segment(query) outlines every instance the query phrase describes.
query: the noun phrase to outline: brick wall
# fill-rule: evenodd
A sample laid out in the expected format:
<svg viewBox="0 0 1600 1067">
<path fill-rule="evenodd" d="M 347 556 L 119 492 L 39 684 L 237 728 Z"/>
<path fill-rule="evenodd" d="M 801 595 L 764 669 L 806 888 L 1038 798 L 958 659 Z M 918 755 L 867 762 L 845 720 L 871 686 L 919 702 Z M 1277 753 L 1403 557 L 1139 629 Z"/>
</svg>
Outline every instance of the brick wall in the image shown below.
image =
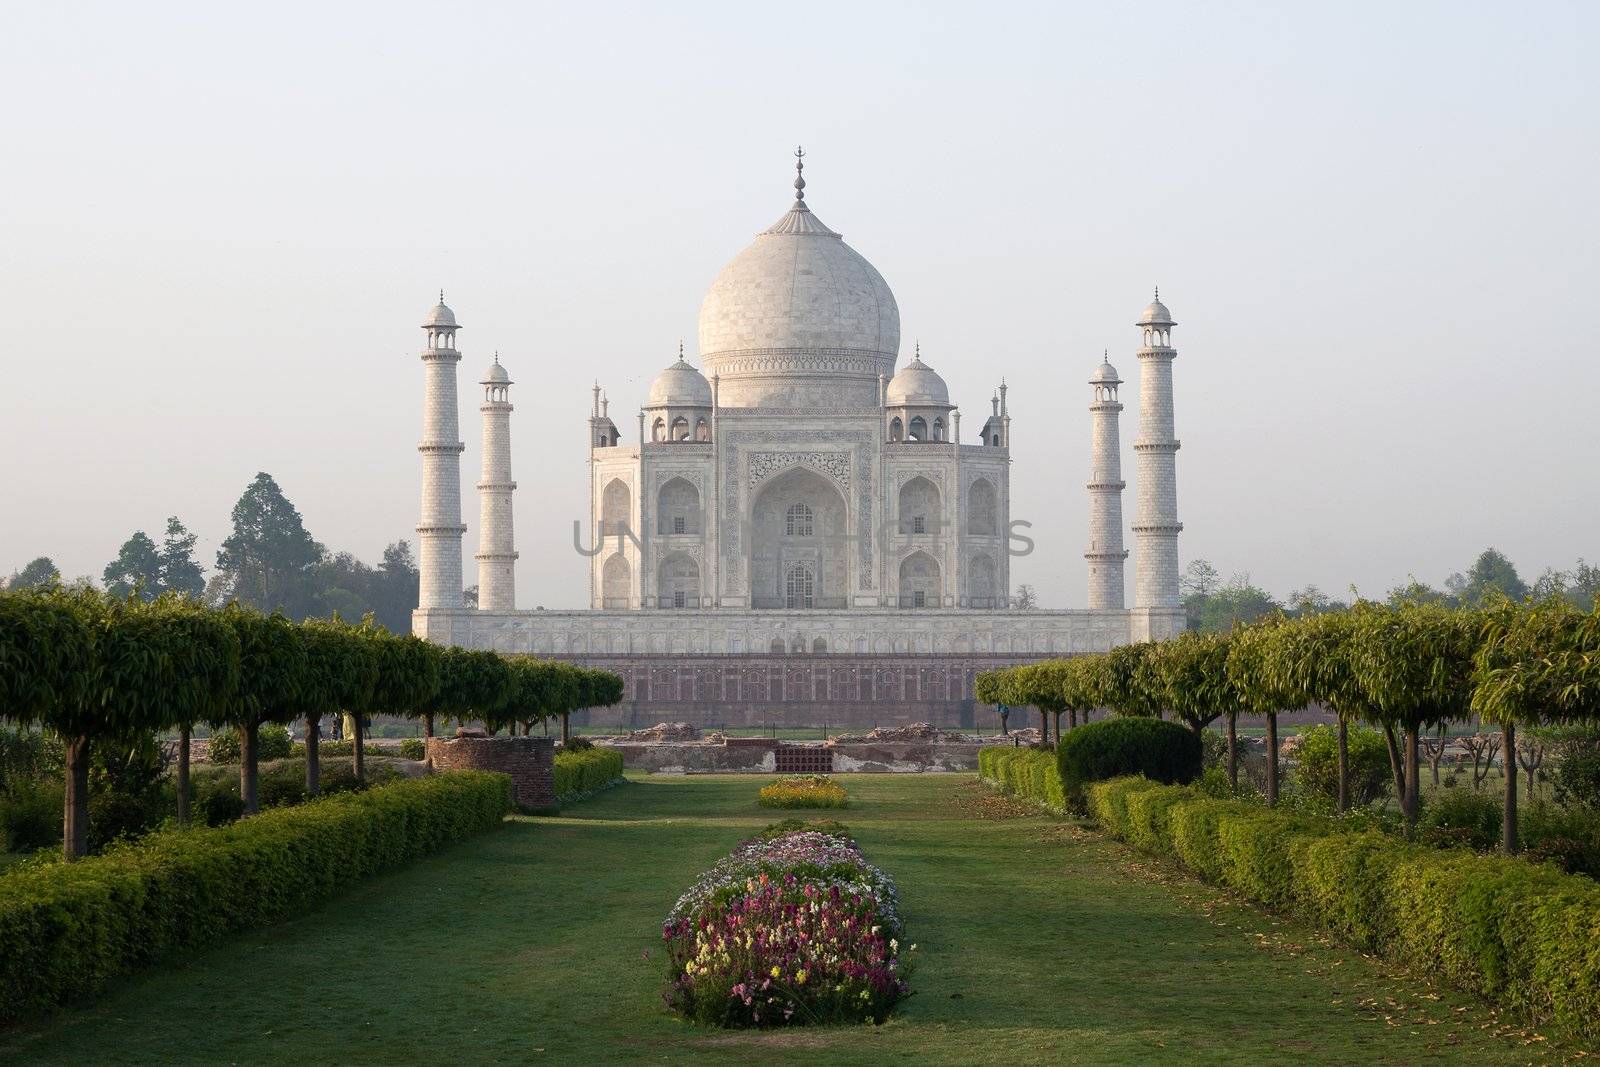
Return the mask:
<svg viewBox="0 0 1600 1067">
<path fill-rule="evenodd" d="M 480 737 L 446 738 L 437 737 L 426 740 L 427 754 L 437 771 L 482 770 L 506 773 L 512 777 L 514 802 L 521 808 L 534 809 L 553 805 L 555 801 L 553 765 L 554 739 L 542 737 Z"/>
</svg>

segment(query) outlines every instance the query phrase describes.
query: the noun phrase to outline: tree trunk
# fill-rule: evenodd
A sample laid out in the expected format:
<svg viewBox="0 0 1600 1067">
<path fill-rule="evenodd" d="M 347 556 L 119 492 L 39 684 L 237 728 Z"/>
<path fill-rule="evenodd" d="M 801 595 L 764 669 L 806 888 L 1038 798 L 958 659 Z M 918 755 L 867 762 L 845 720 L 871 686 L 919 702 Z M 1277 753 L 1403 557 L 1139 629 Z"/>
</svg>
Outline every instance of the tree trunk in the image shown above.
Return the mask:
<svg viewBox="0 0 1600 1067">
<path fill-rule="evenodd" d="M 1267 802 L 1269 806 L 1275 805 L 1278 798 L 1279 772 L 1278 759 L 1277 712 L 1269 712 L 1266 717 L 1267 769 Z"/>
<path fill-rule="evenodd" d="M 357 781 L 364 781 L 364 742 L 365 732 L 364 715 L 357 713 L 352 718 L 352 742 L 353 769 Z"/>
<path fill-rule="evenodd" d="M 1041 742 L 1048 745 L 1050 734 L 1048 712 L 1042 708 L 1040 709 L 1041 721 Z"/>
<path fill-rule="evenodd" d="M 1508 855 L 1515 855 L 1519 850 L 1516 776 L 1514 770 L 1506 775 L 1502 831 L 1502 851 Z M 1502 724 L 1503 751 L 1507 753 L 1515 753 L 1515 727 L 1510 721 Z M 1514 760 L 1514 756 L 1509 755 L 1505 757 L 1508 762 Z"/>
<path fill-rule="evenodd" d="M 1054 735 L 1057 746 L 1060 742 L 1061 726 L 1061 717 L 1063 712 L 1057 711 L 1053 713 L 1054 717 Z"/>
<path fill-rule="evenodd" d="M 307 716 L 307 732 L 305 741 L 306 761 L 306 790 L 308 798 L 318 796 L 320 792 L 320 716 Z"/>
<path fill-rule="evenodd" d="M 259 723 L 252 721 L 239 729 L 241 753 L 241 794 L 245 815 L 253 815 L 259 812 L 258 787 L 258 747 Z"/>
<path fill-rule="evenodd" d="M 1227 772 L 1232 790 L 1237 793 L 1238 785 L 1237 719 L 1237 711 L 1231 710 L 1227 713 L 1226 728 L 1226 748 Z"/>
<path fill-rule="evenodd" d="M 65 788 L 63 822 L 63 856 L 69 862 L 83 857 L 87 852 L 88 806 L 88 790 L 90 743 L 88 736 L 65 738 Z"/>
<path fill-rule="evenodd" d="M 1407 789 L 1404 808 L 1408 836 L 1414 834 L 1420 811 L 1420 772 L 1419 749 L 1419 729 L 1415 724 L 1405 728 L 1405 762 Z"/>
<path fill-rule="evenodd" d="M 1348 723 L 1344 716 L 1339 715 L 1337 725 L 1337 771 L 1338 775 L 1337 794 L 1337 808 L 1340 813 L 1346 812 L 1350 804 L 1350 788 L 1348 758 Z"/>
<path fill-rule="evenodd" d="M 570 739 L 570 713 L 563 713 L 561 717 L 562 722 L 561 731 L 561 741 L 564 748 Z"/>
<path fill-rule="evenodd" d="M 179 748 L 176 775 L 177 797 L 177 818 L 180 825 L 188 827 L 190 820 L 191 780 L 191 768 L 190 751 L 192 724 L 185 723 L 180 726 Z"/>
<path fill-rule="evenodd" d="M 1382 727 L 1391 764 L 1391 768 L 1395 783 L 1396 797 L 1403 811 L 1407 794 L 1404 766 L 1399 746 L 1394 734 L 1392 726 L 1386 723 Z"/>
</svg>

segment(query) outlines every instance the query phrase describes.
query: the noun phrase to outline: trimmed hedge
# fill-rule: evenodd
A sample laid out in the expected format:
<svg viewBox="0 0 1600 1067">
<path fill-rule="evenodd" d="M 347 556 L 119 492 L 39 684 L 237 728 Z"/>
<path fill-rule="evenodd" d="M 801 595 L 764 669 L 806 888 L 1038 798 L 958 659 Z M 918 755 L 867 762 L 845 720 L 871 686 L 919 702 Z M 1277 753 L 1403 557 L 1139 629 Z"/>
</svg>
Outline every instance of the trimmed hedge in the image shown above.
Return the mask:
<svg viewBox="0 0 1600 1067">
<path fill-rule="evenodd" d="M 1076 808 L 1086 805 L 1085 788 L 1091 783 L 1134 773 L 1162 783 L 1190 783 L 1200 776 L 1203 763 L 1202 741 L 1195 732 L 1175 722 L 1144 717 L 1117 717 L 1086 724 L 1069 731 L 1058 746 L 1059 772 L 1068 798 Z"/>
<path fill-rule="evenodd" d="M 269 811 L 223 828 L 162 831 L 73 864 L 30 865 L 0 876 L 0 1024 L 9 1023 L 96 990 L 113 976 L 134 971 L 161 957 L 212 943 L 234 932 L 263 926 L 312 906 L 368 876 L 399 867 L 461 839 L 498 825 L 511 808 L 509 776 L 484 772 L 462 772 L 425 777 Z"/>
<path fill-rule="evenodd" d="M 990 746 L 979 749 L 979 773 L 981 778 L 1002 791 L 1036 803 L 1054 812 L 1063 812 L 1067 803 L 1058 770 L 1056 754 L 1046 749 L 1027 747 Z"/>
<path fill-rule="evenodd" d="M 591 793 L 614 783 L 623 777 L 623 758 L 620 752 L 610 749 L 595 747 L 587 749 L 558 751 L 554 758 L 555 792 L 558 800 L 567 800 L 579 795 Z"/>
<path fill-rule="evenodd" d="M 1600 884 L 1523 860 L 1427 847 L 1375 831 L 1351 832 L 1328 820 L 1280 813 L 1245 802 L 1207 798 L 1194 789 L 1128 777 L 1089 786 L 1090 813 L 1110 834 L 1178 860 L 1205 879 L 1236 889 L 1256 901 L 1315 922 L 1365 952 L 1389 957 L 1440 977 L 1540 1024 L 1554 1022 L 1589 1040 L 1600 1038 Z"/>
</svg>

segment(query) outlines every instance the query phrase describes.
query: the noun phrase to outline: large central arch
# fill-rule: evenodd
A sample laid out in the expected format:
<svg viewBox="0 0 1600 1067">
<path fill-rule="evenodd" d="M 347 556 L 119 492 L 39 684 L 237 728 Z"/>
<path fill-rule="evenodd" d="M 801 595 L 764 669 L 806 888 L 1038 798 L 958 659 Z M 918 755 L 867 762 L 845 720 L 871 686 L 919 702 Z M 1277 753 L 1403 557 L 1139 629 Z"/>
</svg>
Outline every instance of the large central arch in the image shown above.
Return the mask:
<svg viewBox="0 0 1600 1067">
<path fill-rule="evenodd" d="M 749 571 L 752 608 L 812 607 L 837 609 L 847 607 L 853 540 L 850 536 L 848 508 L 841 492 L 830 480 L 810 468 L 796 466 L 771 479 L 757 492 L 752 505 Z M 798 571 L 808 572 L 811 580 L 802 579 Z M 799 592 L 809 587 L 809 596 Z"/>
</svg>

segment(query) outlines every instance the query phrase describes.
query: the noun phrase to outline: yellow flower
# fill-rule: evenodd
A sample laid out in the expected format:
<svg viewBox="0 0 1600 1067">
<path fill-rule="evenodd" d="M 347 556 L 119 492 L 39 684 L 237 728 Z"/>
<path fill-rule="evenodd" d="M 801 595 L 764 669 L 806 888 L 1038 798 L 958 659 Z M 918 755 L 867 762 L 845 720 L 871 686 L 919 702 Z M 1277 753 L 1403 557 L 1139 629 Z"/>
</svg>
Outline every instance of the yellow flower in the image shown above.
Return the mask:
<svg viewBox="0 0 1600 1067">
<path fill-rule="evenodd" d="M 777 966 L 771 968 L 771 977 L 776 979 L 780 977 L 781 973 L 781 969 Z"/>
<path fill-rule="evenodd" d="M 807 977 L 807 971 L 803 969 L 797 972 L 796 979 L 797 984 L 804 984 Z"/>
</svg>

